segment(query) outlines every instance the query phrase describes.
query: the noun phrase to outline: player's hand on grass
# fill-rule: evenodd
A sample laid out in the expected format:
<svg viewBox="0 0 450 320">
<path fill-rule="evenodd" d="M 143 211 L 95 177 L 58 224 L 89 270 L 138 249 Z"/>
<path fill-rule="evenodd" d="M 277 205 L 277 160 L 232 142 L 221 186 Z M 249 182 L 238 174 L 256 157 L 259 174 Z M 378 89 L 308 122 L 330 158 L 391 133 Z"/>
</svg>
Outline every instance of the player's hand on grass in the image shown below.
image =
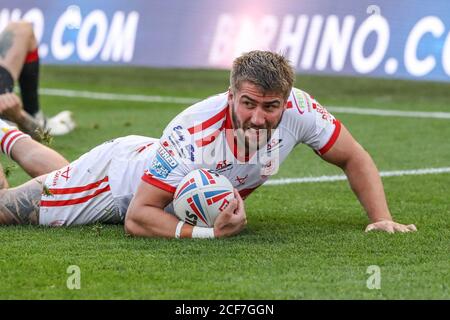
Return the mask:
<svg viewBox="0 0 450 320">
<path fill-rule="evenodd" d="M 214 233 L 216 238 L 232 236 L 237 234 L 242 231 L 247 223 L 246 215 L 244 206 L 244 202 L 239 193 L 235 188 L 234 191 L 235 198 L 228 205 L 218 216 L 214 224 Z"/>
<path fill-rule="evenodd" d="M 23 110 L 22 100 L 14 93 L 5 93 L 0 95 L 0 116 L 4 119 L 15 122 L 19 122 L 21 118 Z"/>
<path fill-rule="evenodd" d="M 384 231 L 389 233 L 402 232 L 402 233 L 409 232 L 417 231 L 417 227 L 413 224 L 406 225 L 394 222 L 395 221 L 387 220 L 382 220 L 368 225 L 365 230 L 365 232 L 367 232 L 375 230 Z"/>
</svg>

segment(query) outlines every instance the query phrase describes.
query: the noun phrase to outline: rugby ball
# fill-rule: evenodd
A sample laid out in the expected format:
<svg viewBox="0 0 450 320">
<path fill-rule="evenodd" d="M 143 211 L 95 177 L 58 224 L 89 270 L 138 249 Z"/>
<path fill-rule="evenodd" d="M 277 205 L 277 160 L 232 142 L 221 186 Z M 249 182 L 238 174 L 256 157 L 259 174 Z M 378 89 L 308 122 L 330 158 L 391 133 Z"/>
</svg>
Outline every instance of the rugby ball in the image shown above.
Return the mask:
<svg viewBox="0 0 450 320">
<path fill-rule="evenodd" d="M 233 187 L 231 183 L 226 177 L 208 169 L 198 169 L 192 171 L 184 177 L 178 186 L 174 194 L 174 198 L 173 203 L 175 215 L 180 219 L 194 226 L 205 227 L 213 227 L 216 218 L 220 212 L 224 210 L 230 201 L 234 198 Z"/>
</svg>

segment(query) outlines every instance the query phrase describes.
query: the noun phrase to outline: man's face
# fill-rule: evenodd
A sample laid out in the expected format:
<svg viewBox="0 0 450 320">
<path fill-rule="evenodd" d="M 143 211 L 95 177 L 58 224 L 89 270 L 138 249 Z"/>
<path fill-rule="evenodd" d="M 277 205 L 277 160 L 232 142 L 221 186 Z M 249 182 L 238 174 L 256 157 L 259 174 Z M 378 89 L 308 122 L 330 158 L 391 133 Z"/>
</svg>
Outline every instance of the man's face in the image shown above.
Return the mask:
<svg viewBox="0 0 450 320">
<path fill-rule="evenodd" d="M 249 145 L 261 147 L 262 145 L 266 144 L 271 135 L 271 130 L 275 130 L 280 121 L 287 102 L 281 93 L 262 92 L 261 88 L 249 82 L 243 82 L 239 90 L 235 92 L 229 91 L 228 102 L 231 110 L 234 130 L 236 130 L 238 139 L 245 142 L 246 150 Z"/>
</svg>

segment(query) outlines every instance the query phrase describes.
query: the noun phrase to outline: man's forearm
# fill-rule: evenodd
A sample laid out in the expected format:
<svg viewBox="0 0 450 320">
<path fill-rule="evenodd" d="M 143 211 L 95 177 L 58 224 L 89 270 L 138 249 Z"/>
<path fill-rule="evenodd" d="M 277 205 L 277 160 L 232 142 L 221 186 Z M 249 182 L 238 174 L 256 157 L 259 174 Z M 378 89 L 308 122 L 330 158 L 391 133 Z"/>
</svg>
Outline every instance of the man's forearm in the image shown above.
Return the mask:
<svg viewBox="0 0 450 320">
<path fill-rule="evenodd" d="M 362 205 L 366 211 L 369 218 L 372 222 L 384 220 L 392 220 L 387 204 L 383 186 L 378 170 L 369 154 L 366 151 L 362 150 L 352 157 L 345 166 L 344 171 L 348 178 L 351 187 Z"/>
<path fill-rule="evenodd" d="M 161 208 L 146 206 L 133 207 L 130 208 L 125 221 L 125 228 L 126 232 L 134 236 L 147 237 L 157 237 L 174 238 L 176 227 L 179 221 L 177 218 L 165 212 Z"/>
<path fill-rule="evenodd" d="M 134 236 L 145 237 L 155 237 L 174 238 L 177 225 L 179 221 L 176 217 L 163 211 L 162 209 L 156 207 L 144 206 L 140 206 L 139 208 L 135 207 L 130 207 L 131 210 L 136 210 L 131 215 L 127 212 L 127 217 L 125 223 L 125 228 L 126 232 Z M 185 223 L 181 230 L 181 238 L 192 238 L 192 231 L 193 227 L 190 225 Z"/>
</svg>

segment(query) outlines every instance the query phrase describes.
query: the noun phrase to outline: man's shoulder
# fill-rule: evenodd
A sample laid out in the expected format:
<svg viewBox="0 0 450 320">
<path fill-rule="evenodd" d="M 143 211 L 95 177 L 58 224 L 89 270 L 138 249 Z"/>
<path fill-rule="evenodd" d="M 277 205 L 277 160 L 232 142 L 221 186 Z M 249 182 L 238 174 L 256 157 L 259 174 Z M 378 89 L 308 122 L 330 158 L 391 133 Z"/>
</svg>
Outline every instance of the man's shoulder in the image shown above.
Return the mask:
<svg viewBox="0 0 450 320">
<path fill-rule="evenodd" d="M 168 150 L 171 155 L 175 155 L 185 162 L 190 163 L 194 162 L 202 152 L 202 148 L 214 142 L 219 133 L 223 130 L 227 116 L 227 94 L 223 93 L 208 98 L 197 103 L 184 110 L 172 120 L 166 128 L 160 140 L 161 146 Z"/>
<path fill-rule="evenodd" d="M 314 120 L 314 106 L 316 102 L 312 96 L 306 92 L 300 89 L 293 87 L 287 101 L 287 107 L 283 115 L 282 121 L 280 125 L 286 129 L 293 131 L 297 131 L 299 126 L 303 126 L 308 123 Z"/>
<path fill-rule="evenodd" d="M 183 111 L 176 117 L 183 121 L 187 122 L 191 124 L 205 120 L 214 115 L 221 110 L 227 106 L 227 93 L 222 93 L 209 97 L 194 104 L 187 108 Z"/>
<path fill-rule="evenodd" d="M 293 88 L 289 96 L 287 104 L 287 110 L 291 113 L 296 114 L 303 115 L 307 112 L 311 112 L 315 106 L 313 105 L 317 103 L 314 98 L 314 97 L 305 91 L 297 88 Z"/>
<path fill-rule="evenodd" d="M 169 124 L 165 131 L 181 130 L 186 132 L 190 135 L 202 135 L 207 134 L 212 130 L 216 130 L 221 127 L 226 117 L 227 103 L 227 93 L 221 93 L 205 99 L 189 107 L 176 116 Z"/>
</svg>

